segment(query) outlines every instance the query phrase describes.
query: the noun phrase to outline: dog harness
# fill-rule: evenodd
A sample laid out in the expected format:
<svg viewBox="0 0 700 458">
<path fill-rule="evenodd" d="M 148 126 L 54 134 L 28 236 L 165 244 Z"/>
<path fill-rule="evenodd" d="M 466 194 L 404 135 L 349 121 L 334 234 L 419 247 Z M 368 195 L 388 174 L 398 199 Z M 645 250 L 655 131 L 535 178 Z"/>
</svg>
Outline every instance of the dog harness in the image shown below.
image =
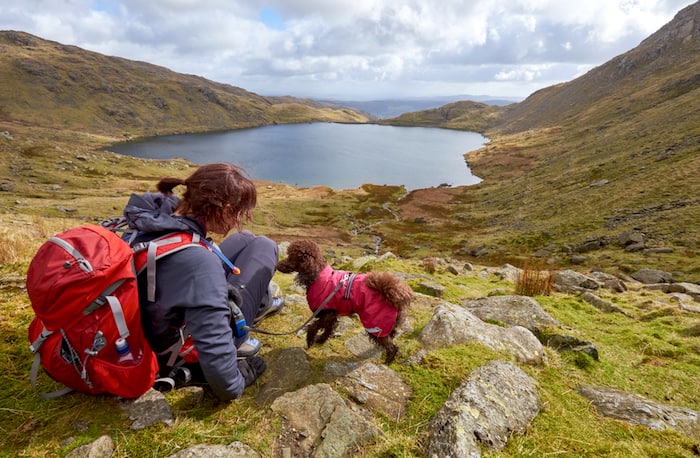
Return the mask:
<svg viewBox="0 0 700 458">
<path fill-rule="evenodd" d="M 309 288 L 307 294 L 307 300 L 312 311 L 316 311 L 319 307 L 328 297 L 339 283 L 344 280 L 345 285 L 338 290 L 328 301 L 324 309 L 333 310 L 340 316 L 349 316 L 356 313 L 367 332 L 377 337 L 387 337 L 393 329 L 398 315 L 398 309 L 386 301 L 381 293 L 366 286 L 364 282 L 365 274 L 354 274 L 343 271 L 334 271 L 331 266 L 326 266 L 320 273 L 318 278 Z"/>
</svg>

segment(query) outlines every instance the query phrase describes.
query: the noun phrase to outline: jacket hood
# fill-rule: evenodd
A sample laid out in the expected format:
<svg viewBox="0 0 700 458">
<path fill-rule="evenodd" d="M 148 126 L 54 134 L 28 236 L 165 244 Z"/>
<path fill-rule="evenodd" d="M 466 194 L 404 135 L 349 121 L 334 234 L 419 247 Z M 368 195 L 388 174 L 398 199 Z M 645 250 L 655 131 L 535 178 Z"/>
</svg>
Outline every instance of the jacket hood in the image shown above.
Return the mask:
<svg viewBox="0 0 700 458">
<path fill-rule="evenodd" d="M 180 201 L 179 198 L 171 194 L 165 195 L 161 193 L 155 193 L 147 192 L 142 195 L 132 194 L 124 210 L 124 215 L 130 228 L 146 233 L 168 231 L 189 231 L 204 234 L 204 228 L 197 221 L 184 217 L 173 215 L 173 213 Z"/>
</svg>

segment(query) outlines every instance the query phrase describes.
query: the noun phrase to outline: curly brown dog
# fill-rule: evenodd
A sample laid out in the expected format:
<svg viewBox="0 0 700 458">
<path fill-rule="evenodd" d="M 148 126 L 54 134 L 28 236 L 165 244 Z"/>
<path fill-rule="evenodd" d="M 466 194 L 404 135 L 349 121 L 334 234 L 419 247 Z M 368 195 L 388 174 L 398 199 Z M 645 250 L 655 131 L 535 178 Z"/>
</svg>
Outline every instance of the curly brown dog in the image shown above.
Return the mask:
<svg viewBox="0 0 700 458">
<path fill-rule="evenodd" d="M 385 351 L 385 364 L 390 364 L 395 358 L 399 350 L 393 341 L 397 327 L 404 319 L 409 305 L 413 298 L 413 290 L 389 272 L 372 272 L 365 274 L 352 274 L 348 272 L 334 270 L 328 265 L 322 252 L 316 243 L 310 240 L 292 241 L 287 250 L 287 257 L 277 264 L 277 270 L 284 273 L 297 272 L 295 281 L 306 289 L 309 307 L 313 312 L 323 306 L 316 319 L 307 327 L 307 346 L 311 347 L 315 343 L 322 344 L 331 336 L 338 322 L 338 316 L 349 316 L 354 313 L 358 315 L 369 336 L 373 342 Z"/>
</svg>

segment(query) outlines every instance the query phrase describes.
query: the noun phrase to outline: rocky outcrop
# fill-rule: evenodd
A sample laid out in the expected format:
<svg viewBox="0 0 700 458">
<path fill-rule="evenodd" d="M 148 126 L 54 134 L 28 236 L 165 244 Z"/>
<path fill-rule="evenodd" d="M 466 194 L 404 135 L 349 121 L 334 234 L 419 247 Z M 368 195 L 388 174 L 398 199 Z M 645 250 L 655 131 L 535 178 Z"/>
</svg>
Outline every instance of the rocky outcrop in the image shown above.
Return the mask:
<svg viewBox="0 0 700 458">
<path fill-rule="evenodd" d="M 673 274 L 671 273 L 656 269 L 642 268 L 632 274 L 632 278 L 644 284 L 667 283 L 673 283 Z"/>
<path fill-rule="evenodd" d="M 522 326 L 531 331 L 539 340 L 542 344 L 561 352 L 579 352 L 586 353 L 597 361 L 599 357 L 597 348 L 593 343 L 582 340 L 569 334 L 567 328 L 546 312 L 536 300 L 530 297 L 517 295 L 513 296 L 497 296 L 465 301 L 462 305 L 484 321 L 496 321 L 512 326 Z"/>
<path fill-rule="evenodd" d="M 166 458 L 258 458 L 261 456 L 249 446 L 238 441 L 225 445 L 208 445 L 204 444 L 191 446 L 172 455 L 170 455 Z"/>
<path fill-rule="evenodd" d="M 545 363 L 545 355 L 542 345 L 530 331 L 520 325 L 506 328 L 484 322 L 471 312 L 461 307 L 444 301 L 436 310 L 432 318 L 423 329 L 419 337 L 421 344 L 428 349 L 442 348 L 457 344 L 479 343 L 494 350 L 506 352 L 522 363 L 539 365 Z"/>
<path fill-rule="evenodd" d="M 600 415 L 624 421 L 633 424 L 643 425 L 653 430 L 674 430 L 700 441 L 700 412 L 690 409 L 662 404 L 632 393 L 628 393 L 618 390 L 588 385 L 580 386 L 579 393 L 590 401 Z"/>
<path fill-rule="evenodd" d="M 525 373 L 517 364 L 543 365 L 548 361 L 543 345 L 561 352 L 581 352 L 598 361 L 599 355 L 596 346 L 575 336 L 577 332 L 552 317 L 534 298 L 515 295 L 500 295 L 464 300 L 461 306 L 419 293 L 413 307 L 424 312 L 432 309 L 433 315 L 418 336 L 419 349 L 411 354 L 402 354 L 404 365 L 421 365 L 427 352 L 460 344 L 481 344 L 516 362 L 494 360 L 474 370 L 449 397 L 426 427 L 425 454 L 430 457 L 479 457 L 485 450 L 494 451 L 502 449 L 513 435 L 522 434 L 539 412 L 536 381 Z M 355 318 L 343 317 L 333 337 L 342 339 L 351 360 L 326 360 L 323 371 L 324 382 L 311 384 L 312 369 L 305 348 L 294 346 L 267 352 L 268 370 L 257 384 L 257 404 L 282 420 L 273 449 L 284 456 L 319 457 L 349 456 L 383 436 L 381 425 L 387 421 L 398 422 L 405 418 L 414 391 L 399 373 L 380 363 L 383 353 L 359 330 Z M 671 429 L 699 441 L 698 411 L 681 407 L 671 406 L 618 390 L 585 385 L 578 392 L 592 403 L 599 415 L 658 430 Z M 616 313 L 635 320 L 632 314 L 595 293 L 622 294 L 627 291 L 626 281 L 636 290 L 645 289 L 667 293 L 687 312 L 700 287 L 692 283 L 643 283 L 633 278 L 622 279 L 600 272 L 585 274 L 572 271 L 556 273 L 559 289 L 575 295 L 601 313 Z M 132 422 L 131 429 L 142 429 L 161 423 L 169 426 L 173 424 L 173 414 L 164 396 L 153 389 L 137 400 L 120 401 Z M 225 445 L 199 444 L 180 451 L 168 458 L 233 457 L 258 457 L 260 453 L 240 441 Z M 114 449 L 108 436 L 71 451 L 71 457 L 110 457 Z M 203 402 L 204 392 L 201 387 L 189 386 L 178 389 L 178 407 L 195 407 Z M 517 278 L 518 269 L 507 266 L 485 272 L 505 281 Z M 400 335 L 411 334 L 416 321 L 410 318 L 399 331 Z M 290 294 L 287 303 L 305 303 L 303 295 Z"/>
<path fill-rule="evenodd" d="M 283 447 L 292 448 L 292 456 L 337 457 L 348 455 L 358 447 L 379 437 L 383 432 L 369 420 L 369 415 L 346 401 L 326 383 L 307 386 L 294 392 L 287 393 L 277 398 L 271 405 L 271 410 L 284 419 Z"/>
<path fill-rule="evenodd" d="M 336 383 L 346 391 L 351 399 L 373 412 L 381 414 L 395 421 L 400 421 L 405 415 L 408 408 L 408 402 L 413 395 L 412 388 L 394 371 L 383 365 L 377 365 L 370 363 L 365 363 L 342 378 Z"/>
<path fill-rule="evenodd" d="M 535 381 L 514 364 L 502 361 L 492 361 L 485 365 L 476 369 L 449 397 L 445 404 L 432 419 L 427 428 L 429 437 L 426 456 L 432 458 L 461 457 L 481 457 L 481 446 L 491 450 L 501 450 L 513 434 L 522 434 L 539 412 Z"/>
<path fill-rule="evenodd" d="M 526 328 L 536 334 L 550 327 L 563 327 L 562 323 L 553 318 L 550 314 L 546 312 L 536 300 L 528 296 L 512 295 L 479 298 L 462 302 L 462 306 L 478 317 L 483 320 L 491 320 L 501 322 L 511 326 L 521 326 Z"/>
</svg>

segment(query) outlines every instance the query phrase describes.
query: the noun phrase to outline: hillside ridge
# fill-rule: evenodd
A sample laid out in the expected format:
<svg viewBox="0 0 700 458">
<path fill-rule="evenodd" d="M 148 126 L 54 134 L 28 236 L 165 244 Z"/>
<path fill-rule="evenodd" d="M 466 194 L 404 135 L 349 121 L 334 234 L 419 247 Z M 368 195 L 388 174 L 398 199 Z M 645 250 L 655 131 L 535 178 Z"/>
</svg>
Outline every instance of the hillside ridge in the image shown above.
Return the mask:
<svg viewBox="0 0 700 458">
<path fill-rule="evenodd" d="M 293 97 L 265 97 L 231 85 L 210 81 L 199 76 L 180 74 L 160 66 L 101 54 L 43 39 L 24 32 L 0 31 L 0 76 L 5 83 L 0 88 L 0 120 L 50 127 L 57 127 L 120 136 L 150 136 L 162 134 L 226 130 L 284 123 L 324 121 L 335 122 L 367 122 L 367 116 L 350 108 Z"/>
</svg>

